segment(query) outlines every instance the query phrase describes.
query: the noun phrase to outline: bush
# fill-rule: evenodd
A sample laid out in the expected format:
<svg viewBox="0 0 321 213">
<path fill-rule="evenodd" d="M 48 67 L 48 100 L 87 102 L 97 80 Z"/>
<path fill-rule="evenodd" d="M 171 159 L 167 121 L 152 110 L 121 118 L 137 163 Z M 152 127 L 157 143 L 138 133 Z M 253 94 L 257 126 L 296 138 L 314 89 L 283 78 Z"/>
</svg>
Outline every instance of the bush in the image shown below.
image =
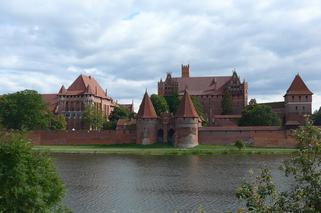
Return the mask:
<svg viewBox="0 0 321 213">
<path fill-rule="evenodd" d="M 244 141 L 240 140 L 237 140 L 234 145 L 236 146 L 234 147 L 236 147 L 240 150 L 244 148 L 245 148 L 245 144 Z"/>
<path fill-rule="evenodd" d="M 277 126 L 281 125 L 281 121 L 277 114 L 273 112 L 271 107 L 263 104 L 257 104 L 253 103 L 255 104 L 249 105 L 242 111 L 242 115 L 239 121 L 239 125 L 242 126 Z"/>
<path fill-rule="evenodd" d="M 290 177 L 293 182 L 290 189 L 282 192 L 278 191 L 273 181 L 270 170 L 266 168 L 261 169 L 261 173 L 256 178 L 254 182 L 244 182 L 237 190 L 236 194 L 238 198 L 246 201 L 247 212 L 260 212 L 264 213 L 277 212 L 321 212 L 321 146 L 321 130 L 318 128 L 312 125 L 312 122 L 308 122 L 304 127 L 297 129 L 295 134 L 299 147 L 299 151 L 290 159 L 284 162 L 281 168 L 284 172 L 286 177 Z"/>
<path fill-rule="evenodd" d="M 31 143 L 24 138 L 21 134 L 12 134 L 7 133 L 0 135 L 0 212 L 65 212 L 66 210 L 63 204 L 64 190 L 63 184 L 56 171 L 50 158 L 45 154 L 32 150 Z"/>
</svg>

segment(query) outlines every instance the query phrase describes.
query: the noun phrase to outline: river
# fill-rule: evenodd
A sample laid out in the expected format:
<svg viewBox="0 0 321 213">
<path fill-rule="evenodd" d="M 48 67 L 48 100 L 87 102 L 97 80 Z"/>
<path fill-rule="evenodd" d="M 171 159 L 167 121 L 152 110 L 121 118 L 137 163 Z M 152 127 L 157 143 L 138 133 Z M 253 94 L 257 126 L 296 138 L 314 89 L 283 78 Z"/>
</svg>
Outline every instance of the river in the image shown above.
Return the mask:
<svg viewBox="0 0 321 213">
<path fill-rule="evenodd" d="M 249 169 L 256 170 L 261 167 L 266 166 L 270 168 L 275 181 L 283 189 L 288 186 L 287 181 L 278 167 L 286 157 L 278 155 L 226 155 L 204 156 L 152 156 L 85 154 L 54 154 L 52 156 L 59 173 L 64 181 L 67 190 L 65 200 L 66 205 L 76 213 L 117 212 L 121 213 L 134 212 L 148 212 L 159 213 L 164 212 L 168 213 L 175 212 L 197 212 L 201 205 L 206 212 L 235 212 L 239 206 L 245 205 L 235 198 L 235 190 L 241 183 L 243 177 L 249 177 Z"/>
</svg>

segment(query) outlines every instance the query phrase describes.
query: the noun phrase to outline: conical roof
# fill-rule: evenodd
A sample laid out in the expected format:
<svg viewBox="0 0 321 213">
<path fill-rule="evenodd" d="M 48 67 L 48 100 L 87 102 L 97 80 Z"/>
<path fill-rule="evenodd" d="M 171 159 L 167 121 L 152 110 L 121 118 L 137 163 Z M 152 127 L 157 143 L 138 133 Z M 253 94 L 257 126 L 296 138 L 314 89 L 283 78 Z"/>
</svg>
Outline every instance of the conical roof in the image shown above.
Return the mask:
<svg viewBox="0 0 321 213">
<path fill-rule="evenodd" d="M 196 111 L 190 96 L 187 90 L 186 89 L 183 97 L 180 102 L 180 104 L 176 113 L 176 117 L 194 118 L 198 118 L 199 117 Z"/>
<path fill-rule="evenodd" d="M 295 95 L 299 94 L 304 95 L 311 95 L 313 94 L 306 85 L 302 79 L 299 74 L 297 74 L 294 79 L 287 91 L 286 95 Z"/>
<path fill-rule="evenodd" d="M 157 118 L 157 115 L 155 111 L 154 107 L 150 98 L 147 92 L 147 90 L 145 93 L 141 104 L 137 115 L 138 118 L 145 118 L 152 119 Z"/>
</svg>

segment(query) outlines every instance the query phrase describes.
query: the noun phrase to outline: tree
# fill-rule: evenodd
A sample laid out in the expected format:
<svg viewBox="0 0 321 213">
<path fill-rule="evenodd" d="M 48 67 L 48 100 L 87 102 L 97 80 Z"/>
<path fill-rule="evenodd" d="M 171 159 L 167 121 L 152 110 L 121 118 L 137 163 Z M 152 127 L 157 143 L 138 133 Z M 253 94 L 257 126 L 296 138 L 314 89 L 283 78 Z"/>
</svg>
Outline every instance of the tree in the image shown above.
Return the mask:
<svg viewBox="0 0 321 213">
<path fill-rule="evenodd" d="M 224 90 L 222 102 L 222 115 L 225 115 L 232 114 L 233 110 L 233 103 L 232 96 L 231 92 L 229 88 L 225 88 Z"/>
<path fill-rule="evenodd" d="M 194 106 L 198 114 L 202 119 L 207 126 L 208 123 L 208 118 L 206 114 L 205 114 L 201 103 L 198 97 L 196 96 L 192 96 L 191 98 Z"/>
<path fill-rule="evenodd" d="M 236 145 L 234 146 L 240 150 L 244 148 L 245 148 L 245 144 L 243 140 L 237 140 L 234 145 Z"/>
<path fill-rule="evenodd" d="M 83 114 L 83 120 L 85 124 L 89 126 L 90 129 L 98 130 L 102 129 L 104 123 L 104 119 L 105 120 L 103 115 L 102 112 L 93 105 L 87 105 Z"/>
<path fill-rule="evenodd" d="M 5 128 L 10 129 L 29 130 L 44 129 L 48 129 L 49 122 L 48 109 L 41 96 L 35 91 L 29 90 L 22 91 L 2 96 L 0 100 L 0 115 L 2 124 Z"/>
<path fill-rule="evenodd" d="M 260 175 L 256 177 L 256 181 L 253 183 L 245 182 L 237 190 L 236 196 L 240 199 L 245 200 L 248 211 L 255 212 L 269 213 L 272 212 L 321 212 L 321 133 L 320 129 L 312 125 L 312 122 L 308 122 L 305 126 L 300 128 L 295 132 L 295 136 L 298 143 L 299 151 L 291 159 L 284 162 L 281 169 L 285 172 L 285 176 L 292 179 L 294 182 L 293 186 L 287 191 L 283 192 L 278 192 L 272 178 L 271 173 L 267 168 L 262 169 Z"/>
<path fill-rule="evenodd" d="M 62 115 L 55 115 L 52 113 L 49 114 L 50 118 L 50 122 L 49 129 L 54 130 L 65 130 L 67 126 L 67 123 L 64 116 Z"/>
<path fill-rule="evenodd" d="M 109 116 L 109 121 L 105 122 L 103 128 L 109 130 L 116 129 L 118 119 L 127 119 L 134 118 L 135 114 L 136 113 L 131 113 L 127 108 L 120 106 L 117 107 L 116 106 Z"/>
<path fill-rule="evenodd" d="M 179 105 L 180 101 L 179 97 L 177 93 L 176 93 L 171 96 L 165 96 L 165 98 L 169 108 L 169 112 L 175 114 Z"/>
<path fill-rule="evenodd" d="M 315 111 L 312 115 L 312 117 L 311 115 L 314 125 L 321 126 L 321 106 L 320 109 Z"/>
<path fill-rule="evenodd" d="M 27 140 L 20 134 L 12 134 L 8 133 L 0 134 L 0 212 L 64 212 L 66 210 L 63 204 L 64 190 L 64 186 L 60 178 L 57 173 L 51 160 L 46 154 L 33 150 L 30 142 Z"/>
<path fill-rule="evenodd" d="M 169 110 L 169 108 L 166 100 L 163 96 L 159 96 L 155 94 L 152 94 L 151 96 L 151 100 L 155 109 L 157 115 L 159 115 L 164 112 L 168 112 Z"/>
<path fill-rule="evenodd" d="M 239 125 L 242 126 L 277 126 L 281 124 L 281 121 L 277 114 L 273 112 L 271 107 L 266 105 L 260 104 L 255 104 L 253 105 L 249 105 L 242 111 L 242 115 L 239 121 Z"/>
</svg>

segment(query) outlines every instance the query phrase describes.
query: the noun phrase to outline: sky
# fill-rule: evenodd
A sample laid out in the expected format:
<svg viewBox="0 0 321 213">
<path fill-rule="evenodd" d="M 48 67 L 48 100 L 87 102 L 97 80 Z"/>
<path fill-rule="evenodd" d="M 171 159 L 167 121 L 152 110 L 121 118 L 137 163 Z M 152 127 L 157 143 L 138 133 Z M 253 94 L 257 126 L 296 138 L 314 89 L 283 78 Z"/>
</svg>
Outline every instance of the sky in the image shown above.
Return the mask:
<svg viewBox="0 0 321 213">
<path fill-rule="evenodd" d="M 208 0 L 204 1 L 144 0 L 140 1 L 128 0 L 107 1 L 97 0 L 27 0 L 1 1 L 0 8 L 0 94 L 15 92 L 24 89 L 33 89 L 41 93 L 57 93 L 62 84 L 67 87 L 81 74 L 92 75 L 109 94 L 121 103 L 130 103 L 133 98 L 137 110 L 146 88 L 151 93 L 157 93 L 157 82 L 169 72 L 174 76 L 180 76 L 181 64 L 190 64 L 192 76 L 210 76 L 231 75 L 235 68 L 242 81 L 244 78 L 249 84 L 249 98 L 256 98 L 258 102 L 273 101 L 281 101 L 295 75 L 299 73 L 310 89 L 314 92 L 313 109 L 318 109 L 321 105 L 321 0 L 230 0 L 218 1 Z"/>
</svg>

